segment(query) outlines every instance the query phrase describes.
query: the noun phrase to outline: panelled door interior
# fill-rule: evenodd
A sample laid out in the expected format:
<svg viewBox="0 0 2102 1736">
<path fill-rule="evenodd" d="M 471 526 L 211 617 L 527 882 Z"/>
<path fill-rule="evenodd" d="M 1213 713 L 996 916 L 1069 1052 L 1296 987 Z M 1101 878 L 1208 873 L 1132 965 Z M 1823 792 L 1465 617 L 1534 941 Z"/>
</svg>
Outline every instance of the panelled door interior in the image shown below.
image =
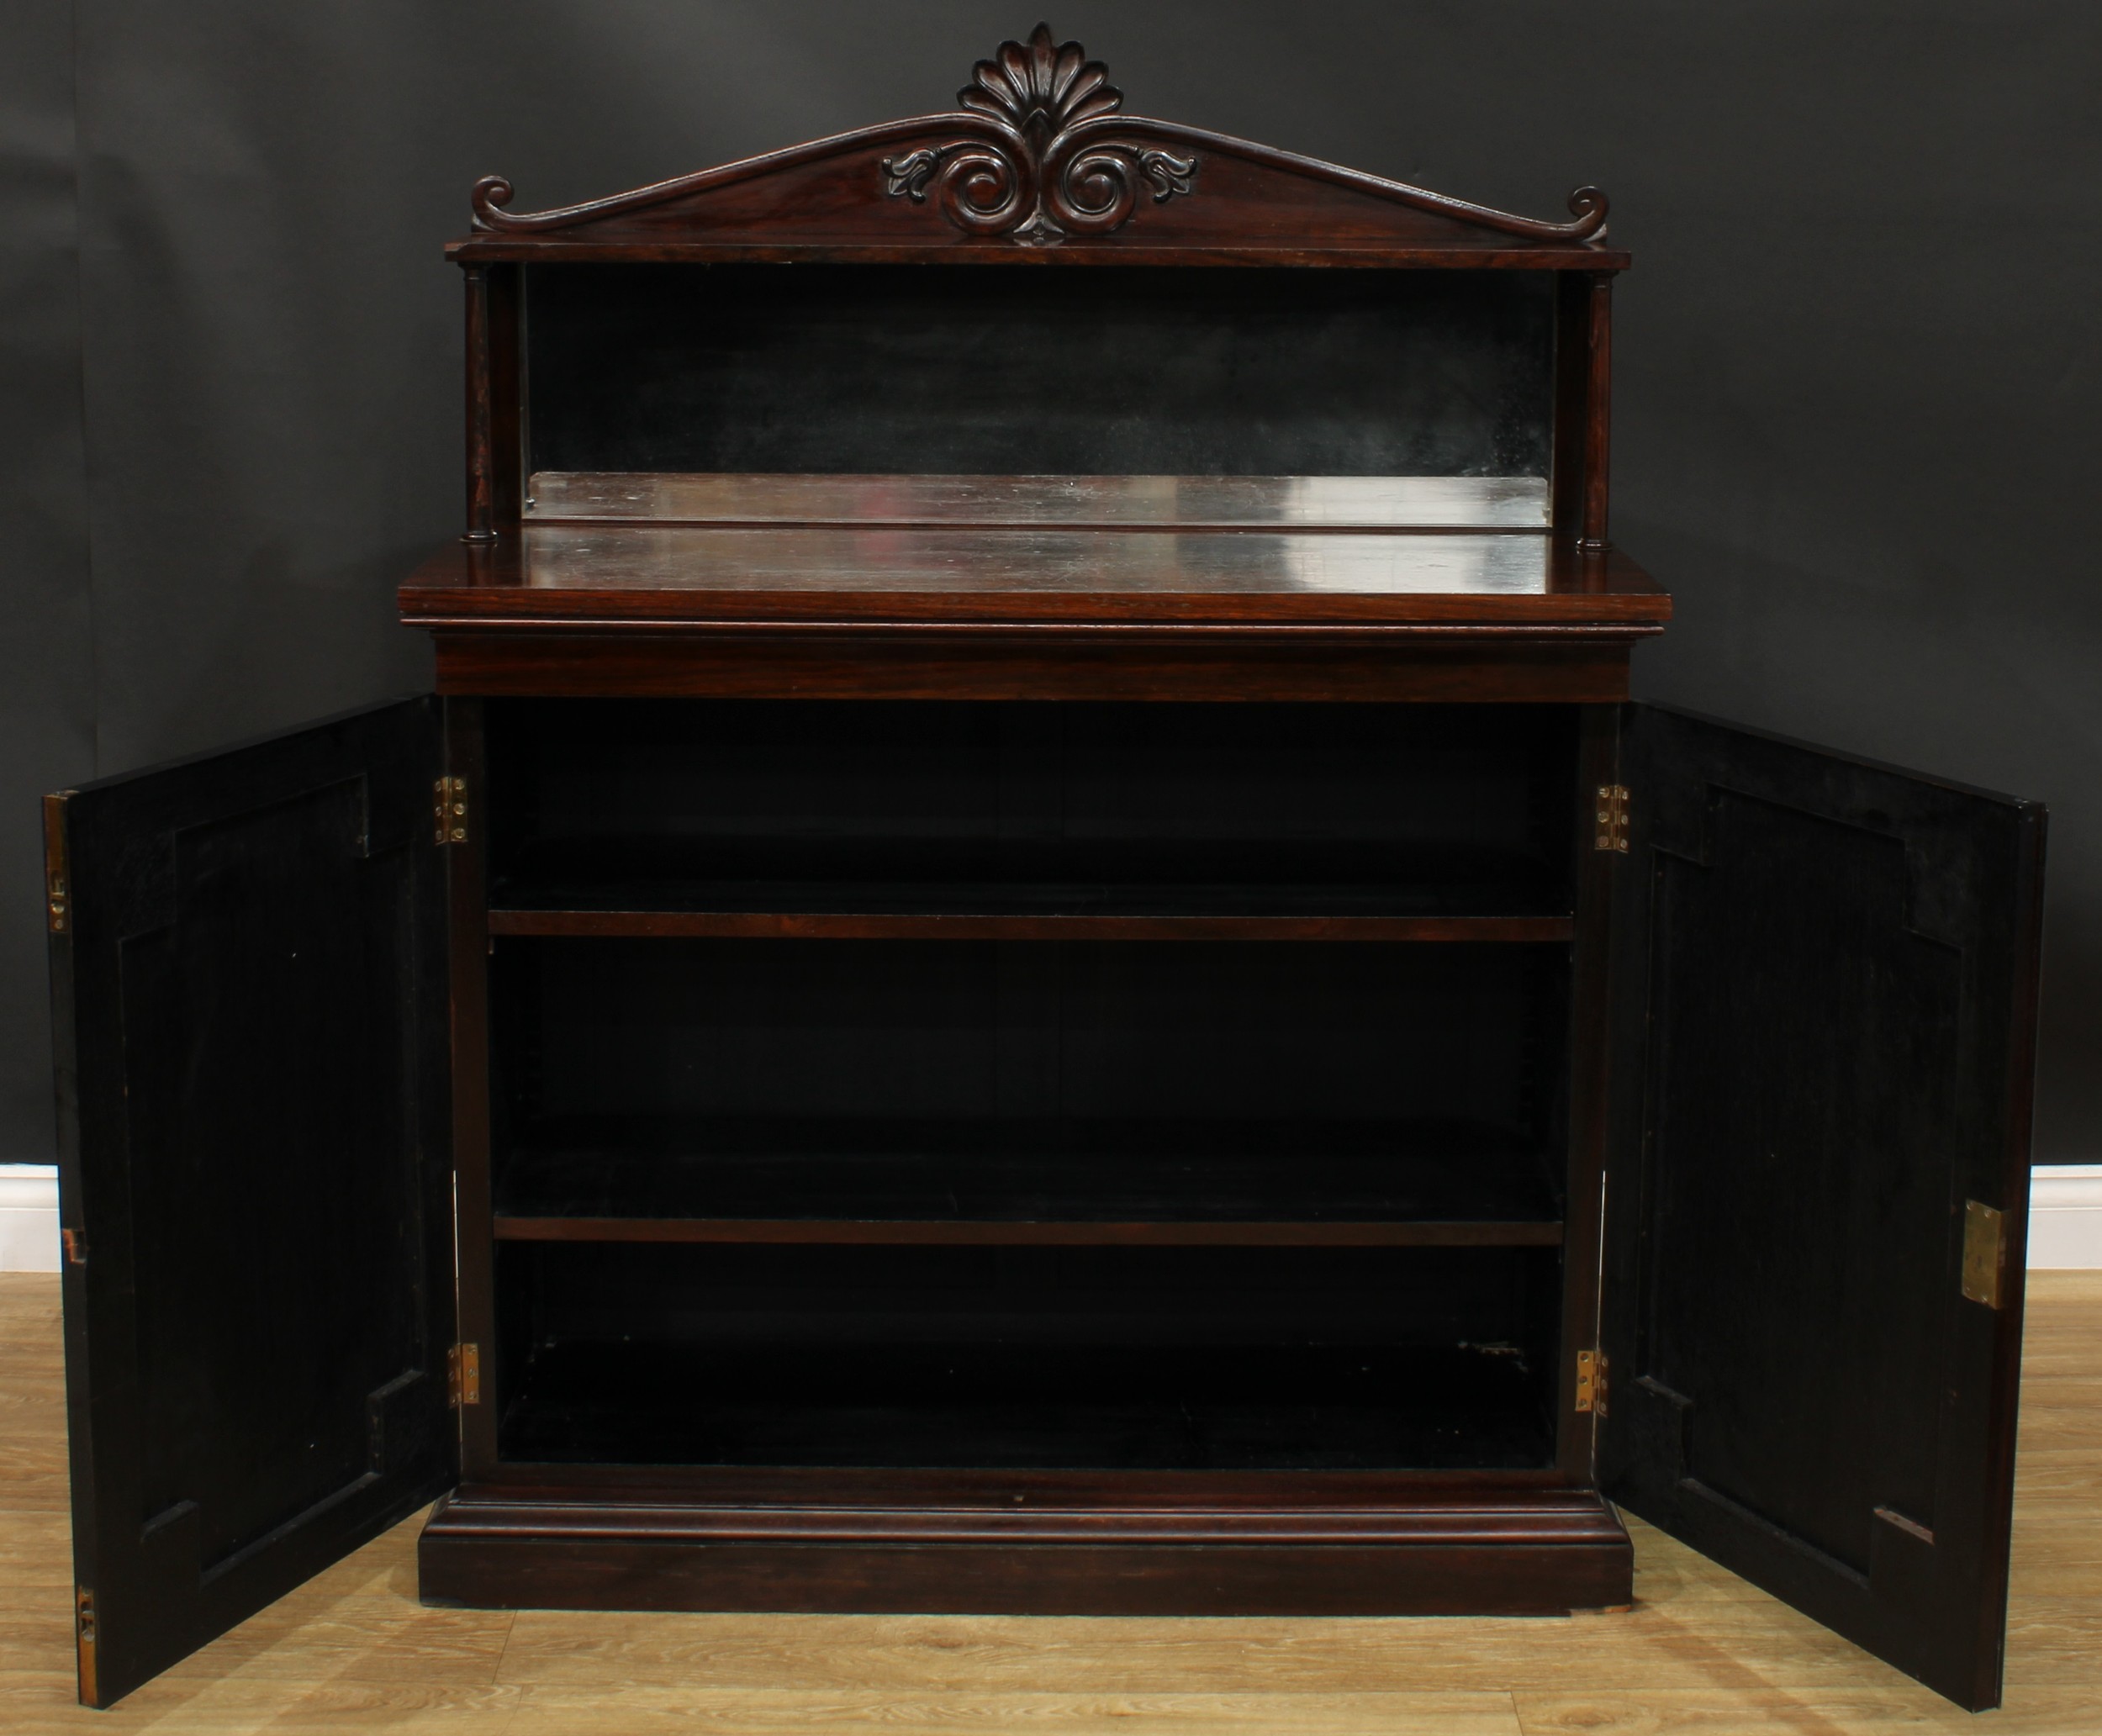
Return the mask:
<svg viewBox="0 0 2102 1736">
<path fill-rule="evenodd" d="M 1633 1600 L 1625 1505 L 1967 1707 L 1997 1704 L 2004 1623 L 2043 826 L 2041 810 L 1630 701 L 1632 653 L 1669 621 L 1672 599 L 1608 536 L 1613 245 L 1597 188 L 1531 219 L 1126 110 L 1103 66 L 1043 29 L 979 64 L 952 107 L 578 205 L 529 213 L 492 177 L 449 255 L 465 281 L 465 529 L 402 583 L 399 617 L 433 636 L 438 693 L 48 800 L 80 1696 L 104 1706 L 426 1502 L 417 1568 L 426 1601 L 513 1608 L 1191 1614 L 1562 1614 Z"/>
<path fill-rule="evenodd" d="M 2044 826 L 2040 808 L 1660 708 L 1630 706 L 1621 762 L 1634 801 L 1629 856 L 1616 889 L 1619 1094 L 1609 1185 L 1604 1335 L 1613 1387 L 1600 1454 L 1603 1487 L 1623 1504 L 1961 1702 L 1990 1702 L 1998 1689 L 2004 1627 L 2035 996 Z"/>
<path fill-rule="evenodd" d="M 425 698 L 348 717 L 241 749 L 97 784 L 50 799 L 48 821 L 66 896 L 51 931 L 61 1092 L 68 1401 L 82 1697 L 107 1704 L 431 1499 L 454 1481 L 457 1427 L 446 1401 L 446 1351 L 453 1341 L 444 880 L 432 840 L 431 779 L 442 760 L 438 702 Z"/>
</svg>

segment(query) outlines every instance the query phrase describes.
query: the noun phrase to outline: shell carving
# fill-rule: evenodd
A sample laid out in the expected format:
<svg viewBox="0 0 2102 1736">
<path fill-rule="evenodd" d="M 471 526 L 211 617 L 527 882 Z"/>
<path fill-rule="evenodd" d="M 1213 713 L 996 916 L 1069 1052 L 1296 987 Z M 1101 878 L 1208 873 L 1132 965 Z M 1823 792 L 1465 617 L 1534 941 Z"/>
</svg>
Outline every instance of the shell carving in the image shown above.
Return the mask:
<svg viewBox="0 0 2102 1736">
<path fill-rule="evenodd" d="M 959 107 L 983 123 L 972 135 L 882 161 L 886 193 L 922 204 L 932 196 L 949 222 L 970 235 L 1011 236 L 1023 244 L 1044 245 L 1069 235 L 1114 232 L 1130 219 L 1143 190 L 1158 203 L 1191 192 L 1197 161 L 1112 136 L 1123 98 L 1101 61 L 1089 61 L 1078 43 L 1054 44 L 1048 24 L 1039 24 L 1026 45 L 1010 40 L 974 69 L 973 82 L 959 93 Z"/>
</svg>

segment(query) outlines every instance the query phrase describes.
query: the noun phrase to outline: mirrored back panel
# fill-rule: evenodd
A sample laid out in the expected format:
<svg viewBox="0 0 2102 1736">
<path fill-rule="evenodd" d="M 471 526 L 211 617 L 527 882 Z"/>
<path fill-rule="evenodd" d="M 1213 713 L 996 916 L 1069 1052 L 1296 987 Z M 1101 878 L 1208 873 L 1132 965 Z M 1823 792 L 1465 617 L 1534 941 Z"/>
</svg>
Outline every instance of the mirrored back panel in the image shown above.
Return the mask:
<svg viewBox="0 0 2102 1736">
<path fill-rule="evenodd" d="M 1555 315 L 1552 273 L 1522 271 L 988 269 L 981 266 L 561 265 L 526 267 L 527 472 L 918 473 L 980 476 L 1547 477 L 1551 445 Z"/>
</svg>

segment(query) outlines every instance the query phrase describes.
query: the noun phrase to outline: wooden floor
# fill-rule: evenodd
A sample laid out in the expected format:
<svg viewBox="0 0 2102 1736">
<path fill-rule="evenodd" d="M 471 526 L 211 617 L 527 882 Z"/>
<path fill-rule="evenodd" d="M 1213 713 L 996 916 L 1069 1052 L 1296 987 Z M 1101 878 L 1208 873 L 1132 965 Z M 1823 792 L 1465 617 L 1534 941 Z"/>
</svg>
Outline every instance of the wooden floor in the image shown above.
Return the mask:
<svg viewBox="0 0 2102 1736">
<path fill-rule="evenodd" d="M 0 1731 L 19 1736 L 59 1731 L 266 1732 L 408 1730 L 490 1736 L 650 1736 L 658 1732 L 1063 1732 L 1437 1733 L 1437 1736 L 1546 1736 L 1546 1733 L 1783 1733 L 1783 1736 L 1969 1729 L 1992 1736 L 2102 1736 L 2102 1273 L 2031 1274 L 2006 1707 L 1978 1721 L 1638 1522 L 1638 1607 L 1630 1614 L 1559 1620 L 1218 1620 L 514 1614 L 422 1608 L 415 1601 L 412 1520 L 103 1714 L 74 1706 L 56 1278 L 0 1274 Z"/>
</svg>

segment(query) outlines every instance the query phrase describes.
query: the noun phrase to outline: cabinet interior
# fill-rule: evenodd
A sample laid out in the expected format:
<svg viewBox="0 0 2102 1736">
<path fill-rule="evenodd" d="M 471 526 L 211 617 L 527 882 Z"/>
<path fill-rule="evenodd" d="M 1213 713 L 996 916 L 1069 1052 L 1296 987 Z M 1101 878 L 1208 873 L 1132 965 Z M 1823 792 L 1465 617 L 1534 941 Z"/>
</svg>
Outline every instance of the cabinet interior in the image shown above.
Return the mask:
<svg viewBox="0 0 2102 1736">
<path fill-rule="evenodd" d="M 1570 916 L 1572 902 L 1571 839 L 1575 731 L 1571 709 L 1549 706 L 929 702 L 505 700 L 489 704 L 492 906 L 1034 915 Z"/>
<path fill-rule="evenodd" d="M 1558 707 L 538 701 L 488 705 L 498 1438 L 506 1459 L 574 1463 L 1261 1470 L 1515 1468 L 1550 1462 L 1564 1216 L 1574 731 Z M 850 932 L 796 926 L 828 914 L 853 918 Z"/>
<path fill-rule="evenodd" d="M 1550 1459 L 1556 1261 L 1554 1250 L 1328 1248 L 505 1244 L 499 1260 L 505 1402 L 499 1441 L 508 1459 L 596 1464 L 1244 1470 L 1539 1467 Z"/>
</svg>

